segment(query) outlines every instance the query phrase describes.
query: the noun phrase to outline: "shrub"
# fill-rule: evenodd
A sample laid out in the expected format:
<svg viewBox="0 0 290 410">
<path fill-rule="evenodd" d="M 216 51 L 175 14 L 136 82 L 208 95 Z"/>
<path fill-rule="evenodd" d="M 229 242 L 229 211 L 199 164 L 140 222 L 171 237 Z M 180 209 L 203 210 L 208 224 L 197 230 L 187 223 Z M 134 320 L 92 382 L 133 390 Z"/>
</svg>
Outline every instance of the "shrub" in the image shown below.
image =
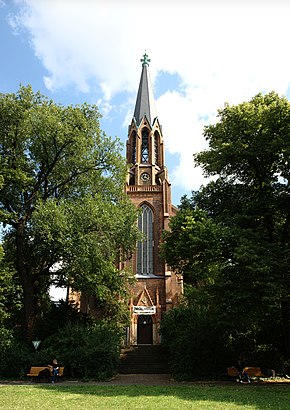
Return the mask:
<svg viewBox="0 0 290 410">
<path fill-rule="evenodd" d="M 66 375 L 70 377 L 79 378 L 102 380 L 109 378 L 116 372 L 119 358 L 120 335 L 114 326 L 106 322 L 102 322 L 97 324 L 89 326 L 78 324 L 69 324 L 55 334 L 49 337 L 44 341 L 43 345 L 42 356 L 46 358 L 50 357 L 50 362 L 55 356 L 61 365 L 65 366 Z"/>
<path fill-rule="evenodd" d="M 226 314 L 222 316 L 215 310 L 209 308 L 206 304 L 202 305 L 187 299 L 184 304 L 177 307 L 166 313 L 161 324 L 162 341 L 169 351 L 171 369 L 175 379 L 188 380 L 199 378 L 219 378 L 226 373 L 226 367 L 236 365 L 238 357 L 242 354 L 245 358 L 245 364 L 249 366 L 260 366 L 266 374 L 271 369 L 275 369 L 277 373 L 287 374 L 289 370 L 289 365 L 277 347 L 269 342 L 264 336 L 263 328 L 255 326 L 242 327 L 235 322 L 230 321 Z"/>
<path fill-rule="evenodd" d="M 189 380 L 204 377 L 212 377 L 222 371 L 225 359 L 225 354 L 221 340 L 216 334 L 216 330 L 210 322 L 209 318 L 206 313 L 201 311 L 195 307 L 179 306 L 166 313 L 161 325 L 161 331 L 163 344 L 167 347 L 170 357 L 170 364 L 172 373 L 176 379 L 183 380 Z"/>
<path fill-rule="evenodd" d="M 2 325 L 1 327 L 0 325 L 0 350 L 2 355 L 0 356 L 1 360 L 5 355 L 5 352 L 10 348 L 13 343 L 14 339 L 12 330 L 6 328 Z"/>
<path fill-rule="evenodd" d="M 28 346 L 25 342 L 17 340 L 15 336 L 11 336 L 9 346 L 5 350 L 1 352 L 0 367 L 0 376 L 10 378 L 24 378 L 28 371 L 33 360 L 35 353 L 32 345 Z"/>
<path fill-rule="evenodd" d="M 77 307 L 73 304 L 62 300 L 57 303 L 51 302 L 46 308 L 46 310 L 36 324 L 35 333 L 41 340 L 43 340 L 52 335 L 56 333 L 59 329 L 63 329 L 67 323 L 72 323 L 86 325 L 90 325 L 94 323 L 94 319 L 90 316 L 86 314 L 81 313 Z"/>
</svg>

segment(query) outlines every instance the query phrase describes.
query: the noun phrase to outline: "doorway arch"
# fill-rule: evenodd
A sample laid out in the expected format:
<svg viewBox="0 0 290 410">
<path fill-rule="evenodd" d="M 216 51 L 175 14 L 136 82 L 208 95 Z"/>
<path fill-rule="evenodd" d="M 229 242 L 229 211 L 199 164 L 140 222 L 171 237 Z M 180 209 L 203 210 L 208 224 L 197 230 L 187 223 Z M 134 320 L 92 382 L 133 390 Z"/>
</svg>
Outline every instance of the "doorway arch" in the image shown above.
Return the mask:
<svg viewBox="0 0 290 410">
<path fill-rule="evenodd" d="M 137 344 L 153 344 L 153 325 L 152 316 L 150 315 L 139 315 L 138 317 L 137 330 Z"/>
</svg>

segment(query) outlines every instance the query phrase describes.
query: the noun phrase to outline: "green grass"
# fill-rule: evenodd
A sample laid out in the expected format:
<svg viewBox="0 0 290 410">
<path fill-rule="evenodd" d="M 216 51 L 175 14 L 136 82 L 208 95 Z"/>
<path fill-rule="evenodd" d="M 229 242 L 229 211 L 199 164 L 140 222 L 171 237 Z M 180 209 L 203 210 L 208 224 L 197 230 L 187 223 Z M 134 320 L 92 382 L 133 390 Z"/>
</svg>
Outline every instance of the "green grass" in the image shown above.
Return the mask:
<svg viewBox="0 0 290 410">
<path fill-rule="evenodd" d="M 92 385 L 67 386 L 57 385 L 0 385 L 0 407 L 4 410 L 23 410 L 27 409 L 34 410 L 80 409 L 85 410 L 95 409 L 102 410 L 121 409 L 140 410 L 144 409 L 149 410 L 174 410 L 190 409 L 225 410 L 263 410 L 267 409 L 278 410 L 290 410 L 290 386 L 284 385 L 235 385 L 231 386 L 219 385 L 200 385 L 171 387 L 143 386 L 98 386 Z"/>
</svg>

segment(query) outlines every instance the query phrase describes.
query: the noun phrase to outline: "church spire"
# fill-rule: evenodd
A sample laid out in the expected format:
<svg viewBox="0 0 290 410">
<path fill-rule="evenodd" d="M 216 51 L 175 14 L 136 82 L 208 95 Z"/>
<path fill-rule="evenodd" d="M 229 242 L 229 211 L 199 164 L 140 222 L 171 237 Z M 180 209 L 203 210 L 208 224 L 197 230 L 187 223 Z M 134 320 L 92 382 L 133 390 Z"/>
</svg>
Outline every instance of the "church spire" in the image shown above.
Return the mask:
<svg viewBox="0 0 290 410">
<path fill-rule="evenodd" d="M 134 117 L 138 126 L 145 115 L 151 126 L 156 116 L 156 112 L 153 92 L 151 83 L 149 75 L 149 70 L 148 68 L 150 60 L 147 55 L 145 50 L 143 57 L 140 61 L 142 62 L 142 71 L 139 86 L 135 108 L 134 113 Z"/>
</svg>

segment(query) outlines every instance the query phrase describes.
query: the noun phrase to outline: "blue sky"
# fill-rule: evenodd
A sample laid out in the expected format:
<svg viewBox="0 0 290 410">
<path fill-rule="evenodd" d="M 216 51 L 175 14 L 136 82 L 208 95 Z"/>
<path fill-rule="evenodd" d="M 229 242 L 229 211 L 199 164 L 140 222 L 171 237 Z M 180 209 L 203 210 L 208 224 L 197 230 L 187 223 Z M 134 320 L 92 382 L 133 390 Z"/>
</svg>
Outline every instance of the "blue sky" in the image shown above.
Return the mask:
<svg viewBox="0 0 290 410">
<path fill-rule="evenodd" d="M 61 104 L 92 103 L 97 104 L 103 116 L 102 128 L 108 135 L 117 136 L 125 143 L 134 108 L 141 71 L 140 60 L 146 48 L 151 60 L 149 68 L 155 96 L 158 116 L 162 125 L 166 149 L 166 161 L 172 185 L 173 204 L 178 205 L 181 196 L 197 189 L 206 182 L 200 169 L 194 166 L 192 154 L 207 147 L 201 131 L 205 125 L 216 121 L 217 109 L 223 107 L 225 102 L 236 104 L 249 99 L 259 92 L 275 91 L 289 98 L 290 71 L 289 30 L 290 3 L 286 0 L 171 0 L 134 0 L 0 0 L 0 93 L 16 92 L 20 84 L 31 86 Z"/>
</svg>

